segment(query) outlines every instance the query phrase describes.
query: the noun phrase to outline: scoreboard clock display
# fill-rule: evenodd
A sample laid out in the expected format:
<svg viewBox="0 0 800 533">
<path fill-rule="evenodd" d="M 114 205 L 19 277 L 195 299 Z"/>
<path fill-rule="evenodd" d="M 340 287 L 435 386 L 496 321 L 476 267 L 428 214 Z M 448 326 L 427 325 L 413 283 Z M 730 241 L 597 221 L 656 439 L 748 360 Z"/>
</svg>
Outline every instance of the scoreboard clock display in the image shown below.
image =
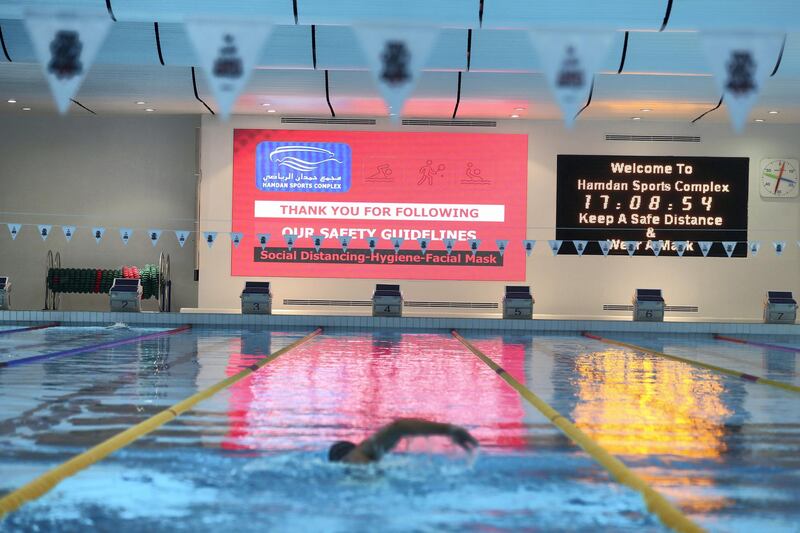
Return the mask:
<svg viewBox="0 0 800 533">
<path fill-rule="evenodd" d="M 685 256 L 703 256 L 698 243 L 702 241 L 715 242 L 707 256 L 728 257 L 721 242 L 737 242 L 732 257 L 746 257 L 749 159 L 729 157 L 670 157 L 559 155 L 557 163 L 557 201 L 556 240 L 611 241 L 611 255 L 628 255 L 624 241 L 636 241 L 640 243 L 635 255 L 654 255 L 647 241 L 664 241 L 660 255 L 677 255 L 675 242 L 687 241 Z M 586 247 L 585 254 L 602 254 L 599 245 L 593 241 Z M 577 253 L 572 244 L 565 241 L 559 253 Z"/>
</svg>

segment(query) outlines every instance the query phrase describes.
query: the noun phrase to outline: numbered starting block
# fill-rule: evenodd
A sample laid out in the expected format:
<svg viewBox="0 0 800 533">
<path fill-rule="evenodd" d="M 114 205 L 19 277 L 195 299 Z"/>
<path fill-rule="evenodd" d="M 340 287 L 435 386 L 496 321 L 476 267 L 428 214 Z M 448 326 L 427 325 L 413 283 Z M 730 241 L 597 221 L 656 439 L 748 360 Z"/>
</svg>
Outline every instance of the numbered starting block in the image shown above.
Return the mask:
<svg viewBox="0 0 800 533">
<path fill-rule="evenodd" d="M 272 298 L 269 282 L 247 281 L 240 296 L 241 300 L 241 310 L 242 314 L 271 314 Z"/>
<path fill-rule="evenodd" d="M 530 286 L 505 286 L 505 295 L 503 299 L 503 319 L 532 319 L 534 300 L 530 292 Z"/>
<path fill-rule="evenodd" d="M 636 289 L 633 298 L 633 321 L 664 321 L 665 302 L 660 289 Z"/>
<path fill-rule="evenodd" d="M 797 309 L 797 303 L 793 297 L 791 292 L 773 291 L 768 291 L 766 299 L 764 303 L 764 322 L 776 324 L 791 324 L 796 321 Z"/>
<path fill-rule="evenodd" d="M 7 277 L 0 277 L 0 310 L 8 310 L 10 307 L 10 293 L 11 285 Z"/>
<path fill-rule="evenodd" d="M 110 296 L 110 310 L 113 312 L 140 312 L 143 289 L 139 279 L 115 278 L 109 292 Z"/>
<path fill-rule="evenodd" d="M 402 308 L 403 300 L 399 285 L 383 284 L 377 284 L 372 298 L 373 316 L 390 316 L 397 317 L 402 316 Z"/>
</svg>

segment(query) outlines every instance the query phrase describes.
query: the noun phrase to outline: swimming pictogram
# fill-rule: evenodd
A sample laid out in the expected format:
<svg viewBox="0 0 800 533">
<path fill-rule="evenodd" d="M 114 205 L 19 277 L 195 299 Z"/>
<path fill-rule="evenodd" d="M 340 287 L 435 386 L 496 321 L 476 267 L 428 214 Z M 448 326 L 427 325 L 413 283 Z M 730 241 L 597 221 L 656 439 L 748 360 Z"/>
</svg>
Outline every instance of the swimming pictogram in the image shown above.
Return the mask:
<svg viewBox="0 0 800 533">
<path fill-rule="evenodd" d="M 365 182 L 376 183 L 389 183 L 394 182 L 394 177 L 392 177 L 393 171 L 388 163 L 384 163 L 377 166 L 376 172 L 365 178 Z"/>
<path fill-rule="evenodd" d="M 428 186 L 433 186 L 433 177 L 443 177 L 442 173 L 446 168 L 444 164 L 439 164 L 435 169 L 432 160 L 426 160 L 426 164 L 419 169 L 419 179 L 417 183 L 418 186 L 422 185 L 427 182 Z"/>
<path fill-rule="evenodd" d="M 468 162 L 467 166 L 465 171 L 466 179 L 461 179 L 460 182 L 461 184 L 470 185 L 491 185 L 492 182 L 491 179 L 486 178 L 481 175 L 481 169 L 475 167 L 472 162 Z"/>
</svg>

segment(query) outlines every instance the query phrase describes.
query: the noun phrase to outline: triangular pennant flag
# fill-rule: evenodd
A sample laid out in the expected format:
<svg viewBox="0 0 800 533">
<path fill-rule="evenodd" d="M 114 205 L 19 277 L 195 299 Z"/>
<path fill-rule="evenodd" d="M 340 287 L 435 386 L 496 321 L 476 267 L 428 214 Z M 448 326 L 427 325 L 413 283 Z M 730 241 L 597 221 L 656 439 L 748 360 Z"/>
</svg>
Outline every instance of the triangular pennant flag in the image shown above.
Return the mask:
<svg viewBox="0 0 800 533">
<path fill-rule="evenodd" d="M 528 257 L 530 257 L 535 246 L 536 242 L 536 240 L 524 240 L 523 243 L 524 248 Z"/>
<path fill-rule="evenodd" d="M 659 240 L 655 241 L 648 241 L 648 246 L 653 252 L 655 256 L 659 256 L 661 251 L 663 248 L 663 242 L 662 240 Z"/>
<path fill-rule="evenodd" d="M 60 114 L 66 113 L 71 103 L 71 99 L 77 92 L 93 62 L 100 47 L 105 39 L 111 21 L 105 13 L 70 11 L 66 12 L 62 9 L 56 10 L 31 10 L 25 13 L 24 21 L 31 39 L 38 61 L 42 67 Z"/>
<path fill-rule="evenodd" d="M 368 238 L 367 241 L 368 247 L 372 254 L 373 253 L 374 253 L 378 244 L 378 239 L 376 238 Z"/>
<path fill-rule="evenodd" d="M 786 245 L 786 241 L 773 241 L 773 245 L 775 250 L 776 255 L 778 256 L 782 255 L 782 254 L 785 249 Z"/>
<path fill-rule="evenodd" d="M 605 240 L 603 241 L 598 241 L 598 244 L 602 253 L 605 257 L 607 257 L 611 249 L 612 244 L 610 240 Z"/>
<path fill-rule="evenodd" d="M 297 235 L 295 234 L 284 234 L 283 237 L 288 249 L 288 250 L 292 250 L 295 244 L 297 239 Z"/>
<path fill-rule="evenodd" d="M 150 240 L 153 247 L 157 246 L 157 244 L 159 240 L 163 230 L 159 229 L 148 229 L 147 232 Z"/>
<path fill-rule="evenodd" d="M 498 251 L 502 257 L 504 254 L 508 245 L 509 241 L 507 240 L 496 240 L 496 244 Z"/>
<path fill-rule="evenodd" d="M 191 231 L 185 230 L 176 230 L 175 232 L 176 236 L 181 248 L 184 247 L 185 244 L 188 239 L 190 232 Z"/>
<path fill-rule="evenodd" d="M 256 237 L 257 241 L 260 245 L 263 251 L 265 249 L 267 244 L 270 239 L 271 234 L 257 234 Z"/>
<path fill-rule="evenodd" d="M 21 230 L 22 225 L 17 223 L 8 223 L 7 226 L 9 230 L 12 240 L 15 240 Z"/>
<path fill-rule="evenodd" d="M 314 235 L 310 238 L 312 238 L 312 242 L 315 249 L 315 251 L 319 252 L 322 245 L 324 241 L 324 236 L 320 235 Z"/>
<path fill-rule="evenodd" d="M 130 228 L 120 228 L 119 233 L 120 233 L 120 237 L 124 244 L 125 245 L 127 245 L 129 241 L 133 234 L 133 230 Z"/>
<path fill-rule="evenodd" d="M 101 241 L 104 235 L 105 231 L 105 227 L 93 227 L 92 230 L 92 234 L 95 239 L 97 244 Z"/>
<path fill-rule="evenodd" d="M 549 240 L 548 242 L 553 256 L 557 255 L 563 242 L 562 240 Z"/>
<path fill-rule="evenodd" d="M 52 226 L 50 225 L 38 225 L 39 234 L 44 242 L 45 241 L 46 241 L 50 233 Z"/>
<path fill-rule="evenodd" d="M 723 247 L 728 257 L 732 257 L 733 252 L 734 253 L 737 243 L 736 241 L 724 241 L 723 243 L 722 241 Z"/>
<path fill-rule="evenodd" d="M 632 257 L 638 249 L 639 243 L 638 241 L 624 241 L 625 249 L 629 255 L 630 256 Z"/>
<path fill-rule="evenodd" d="M 367 26 L 353 28 L 359 41 L 370 71 L 387 106 L 392 111 L 390 115 L 394 121 L 400 116 L 404 104 L 416 86 L 438 35 L 438 30 L 433 28 L 392 26 Z"/>
<path fill-rule="evenodd" d="M 217 232 L 203 232 L 203 237 L 209 248 L 211 248 L 216 240 Z"/>
<path fill-rule="evenodd" d="M 702 253 L 704 257 L 708 257 L 707 256 L 713 244 L 713 242 L 709 241 L 698 241 L 699 246 Z"/>
<path fill-rule="evenodd" d="M 684 254 L 686 250 L 687 246 L 687 242 L 685 241 L 675 241 L 674 244 L 674 249 L 675 249 L 678 256 L 682 257 Z"/>
<path fill-rule="evenodd" d="M 239 232 L 230 232 L 230 237 L 231 243 L 236 249 L 240 245 L 243 238 L 243 233 Z"/>
<path fill-rule="evenodd" d="M 76 226 L 62 226 L 62 228 L 65 238 L 67 242 L 70 242 L 75 233 L 76 229 L 77 229 Z"/>
<path fill-rule="evenodd" d="M 781 51 L 784 36 L 783 32 L 759 33 L 704 33 L 700 34 L 703 48 L 715 82 L 723 97 L 723 101 L 727 107 L 733 128 L 737 133 L 742 130 L 747 121 L 750 110 L 756 102 L 766 80 L 772 71 Z"/>
<path fill-rule="evenodd" d="M 418 238 L 417 240 L 422 254 L 425 255 L 428 249 L 430 243 L 430 239 L 428 238 Z"/>
<path fill-rule="evenodd" d="M 584 240 L 574 240 L 572 241 L 578 255 L 582 256 L 585 251 L 588 241 Z"/>
<path fill-rule="evenodd" d="M 468 244 L 469 248 L 471 251 L 474 257 L 479 249 L 481 242 L 481 240 L 475 239 L 468 239 Z"/>
<path fill-rule="evenodd" d="M 393 238 L 392 241 L 393 247 L 396 254 L 398 254 L 404 240 L 403 238 Z"/>
<path fill-rule="evenodd" d="M 614 32 L 600 31 L 574 31 L 552 30 L 544 31 L 538 30 L 529 32 L 530 39 L 537 50 L 544 75 L 561 111 L 566 127 L 572 127 L 579 109 L 587 103 L 594 76 L 602 67 L 614 37 Z"/>
<path fill-rule="evenodd" d="M 754 257 L 757 255 L 760 249 L 761 243 L 760 241 L 748 241 L 748 248 L 751 256 Z"/>
<path fill-rule="evenodd" d="M 197 58 L 206 76 L 207 81 L 216 100 L 220 114 L 224 120 L 227 120 L 237 99 L 257 64 L 265 41 L 271 31 L 273 26 L 265 21 L 237 20 L 197 20 L 189 19 L 185 25 L 186 31 L 195 49 Z"/>
<path fill-rule="evenodd" d="M 339 241 L 342 248 L 343 252 L 347 252 L 351 239 L 351 236 L 346 236 L 344 235 L 339 237 Z"/>
<path fill-rule="evenodd" d="M 444 247 L 447 252 L 448 255 L 451 255 L 455 245 L 455 239 L 442 239 Z"/>
</svg>

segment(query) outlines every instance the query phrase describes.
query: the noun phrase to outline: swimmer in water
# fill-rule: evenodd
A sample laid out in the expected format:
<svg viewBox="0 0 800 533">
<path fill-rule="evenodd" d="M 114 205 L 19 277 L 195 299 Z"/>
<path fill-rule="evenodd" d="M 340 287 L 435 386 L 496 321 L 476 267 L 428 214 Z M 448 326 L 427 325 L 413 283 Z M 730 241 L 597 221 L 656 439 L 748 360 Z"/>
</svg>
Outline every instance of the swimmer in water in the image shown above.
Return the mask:
<svg viewBox="0 0 800 533">
<path fill-rule="evenodd" d="M 469 452 L 478 446 L 478 442 L 466 429 L 452 424 L 440 423 L 419 419 L 399 419 L 381 428 L 374 434 L 357 445 L 349 441 L 338 441 L 329 448 L 328 459 L 332 462 L 341 462 L 351 464 L 366 464 L 379 461 L 384 454 L 392 450 L 402 438 L 410 436 L 426 436 L 439 435 L 449 437 L 453 443 Z"/>
</svg>

